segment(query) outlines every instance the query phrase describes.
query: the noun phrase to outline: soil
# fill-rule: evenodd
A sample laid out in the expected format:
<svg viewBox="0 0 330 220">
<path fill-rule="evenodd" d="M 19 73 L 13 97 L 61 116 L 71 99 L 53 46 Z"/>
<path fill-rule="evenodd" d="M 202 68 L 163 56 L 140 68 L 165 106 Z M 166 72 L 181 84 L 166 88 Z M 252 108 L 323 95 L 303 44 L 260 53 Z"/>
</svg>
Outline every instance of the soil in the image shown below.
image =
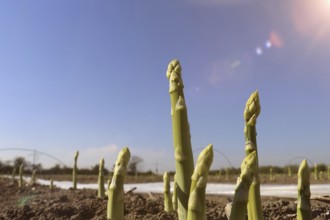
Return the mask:
<svg viewBox="0 0 330 220">
<path fill-rule="evenodd" d="M 37 185 L 31 186 L 26 186 L 19 190 L 17 183 L 4 178 L 0 178 L 0 186 L 2 190 L 0 192 L 0 220 L 63 220 L 85 220 L 89 219 L 96 220 L 106 220 L 106 213 L 107 199 L 103 199 L 97 198 L 97 191 L 88 189 L 76 190 L 65 190 L 56 188 L 52 191 L 46 186 Z M 131 192 L 125 194 L 125 220 L 153 220 L 168 220 L 177 219 L 176 212 L 168 213 L 164 211 L 162 195 L 151 195 Z M 268 197 L 262 198 L 263 207 L 263 211 L 265 219 L 275 219 L 279 220 L 290 219 L 296 219 L 296 201 L 291 199 Z M 219 196 L 208 196 L 206 201 L 207 211 L 207 220 L 227 220 L 224 209 L 229 200 L 225 197 Z M 317 199 L 311 201 L 313 219 L 330 219 L 330 197 L 326 197 Z"/>
</svg>

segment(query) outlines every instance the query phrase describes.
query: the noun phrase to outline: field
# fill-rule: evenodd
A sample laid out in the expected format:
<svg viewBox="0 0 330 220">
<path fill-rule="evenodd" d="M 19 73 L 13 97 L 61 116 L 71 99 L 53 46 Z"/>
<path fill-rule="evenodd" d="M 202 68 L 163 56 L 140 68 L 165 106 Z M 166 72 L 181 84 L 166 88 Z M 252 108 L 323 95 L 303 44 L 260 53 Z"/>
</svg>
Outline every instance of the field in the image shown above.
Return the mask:
<svg viewBox="0 0 330 220">
<path fill-rule="evenodd" d="M 76 190 L 65 190 L 56 188 L 52 191 L 46 186 L 36 185 L 32 187 L 29 186 L 19 189 L 16 182 L 14 183 L 5 178 L 0 178 L 0 186 L 2 189 L 0 193 L 0 219 L 3 220 L 11 219 L 16 220 L 35 219 L 59 220 L 63 219 L 80 220 L 90 219 L 97 220 L 106 220 L 106 213 L 107 199 L 101 199 L 97 198 L 97 191 L 88 189 Z M 148 194 L 141 194 L 132 192 L 125 194 L 125 219 L 135 220 L 136 219 L 159 219 L 164 220 L 177 219 L 176 213 L 168 213 L 164 212 L 163 199 L 162 195 Z M 266 219 L 296 219 L 296 205 L 294 199 L 290 199 L 270 197 L 263 197 L 262 200 L 263 213 Z M 214 196 L 208 195 L 206 204 L 207 208 L 207 219 L 218 220 L 227 219 L 224 210 L 225 206 L 228 202 L 228 198 L 220 196 Z M 330 198 L 326 197 L 321 200 L 312 200 L 312 211 L 313 219 L 330 219 Z M 128 182 L 141 182 L 149 178 L 130 177 L 126 178 Z M 95 176 L 80 176 L 81 182 L 90 182 L 95 180 Z M 69 176 L 63 176 L 59 179 L 68 180 Z"/>
</svg>

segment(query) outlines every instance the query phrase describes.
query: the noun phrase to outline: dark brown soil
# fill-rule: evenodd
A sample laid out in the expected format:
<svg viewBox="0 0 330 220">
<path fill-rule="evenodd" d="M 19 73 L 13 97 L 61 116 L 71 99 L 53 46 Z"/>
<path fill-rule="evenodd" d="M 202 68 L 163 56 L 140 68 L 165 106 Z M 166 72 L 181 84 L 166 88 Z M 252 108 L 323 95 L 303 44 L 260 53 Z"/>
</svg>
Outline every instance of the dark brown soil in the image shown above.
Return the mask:
<svg viewBox="0 0 330 220">
<path fill-rule="evenodd" d="M 69 190 L 57 189 L 50 191 L 48 187 L 44 186 L 36 185 L 32 187 L 27 186 L 22 189 L 18 188 L 17 183 L 12 183 L 7 179 L 0 179 L 0 220 L 40 220 L 60 220 L 64 219 L 77 220 L 85 220 L 89 219 L 98 220 L 106 220 L 106 213 L 107 199 L 98 199 L 96 190 L 82 189 L 84 190 Z M 176 213 L 167 213 L 163 211 L 163 201 L 161 195 L 150 195 L 134 193 L 129 193 L 125 195 L 125 220 L 147 219 L 164 220 L 178 219 Z M 294 200 L 270 197 L 268 198 L 263 198 L 263 208 L 265 219 L 296 219 L 296 205 Z M 224 213 L 224 207 L 228 202 L 227 198 L 219 196 L 208 196 L 207 203 L 207 220 L 223 220 L 227 219 Z M 317 200 L 312 200 L 312 213 L 314 219 L 330 219 L 330 198 L 328 197 L 321 201 Z"/>
</svg>

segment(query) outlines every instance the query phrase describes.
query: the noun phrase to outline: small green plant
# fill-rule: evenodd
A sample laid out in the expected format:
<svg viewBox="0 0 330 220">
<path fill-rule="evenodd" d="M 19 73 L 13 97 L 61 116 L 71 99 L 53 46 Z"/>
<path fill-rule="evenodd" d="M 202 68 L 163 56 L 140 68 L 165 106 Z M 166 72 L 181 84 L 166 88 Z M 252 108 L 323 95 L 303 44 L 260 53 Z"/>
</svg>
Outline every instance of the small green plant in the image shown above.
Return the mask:
<svg viewBox="0 0 330 220">
<path fill-rule="evenodd" d="M 303 160 L 299 168 L 298 173 L 298 190 L 297 211 L 297 220 L 311 220 L 312 218 L 310 200 L 311 193 L 310 190 L 310 173 L 307 161 Z"/>
<path fill-rule="evenodd" d="M 330 165 L 329 165 L 327 171 L 327 175 L 329 181 L 330 179 Z"/>
<path fill-rule="evenodd" d="M 24 166 L 22 163 L 19 168 L 19 186 L 18 184 L 19 188 L 22 188 L 24 183 L 23 176 L 23 172 Z"/>
<path fill-rule="evenodd" d="M 79 155 L 79 151 L 76 151 L 74 158 L 73 175 L 72 173 L 73 183 L 73 189 L 77 189 L 77 160 Z"/>
<path fill-rule="evenodd" d="M 247 210 L 247 206 L 249 198 L 249 189 L 252 182 L 253 181 L 256 170 L 256 153 L 257 152 L 253 151 L 251 153 L 246 156 L 241 165 L 241 173 L 236 187 L 230 216 L 229 220 L 245 220 L 246 218 Z"/>
<path fill-rule="evenodd" d="M 100 161 L 99 166 L 98 183 L 98 198 L 103 198 L 105 197 L 104 180 L 104 160 L 103 157 Z"/>
<path fill-rule="evenodd" d="M 260 179 L 259 168 L 258 157 L 257 140 L 256 136 L 257 136 L 256 128 L 257 118 L 259 115 L 261 110 L 259 98 L 258 91 L 254 91 L 251 95 L 247 101 L 246 106 L 244 112 L 245 126 L 244 131 L 245 137 L 245 141 L 250 143 L 250 146 L 252 146 L 256 152 L 256 172 L 254 176 L 254 179 L 250 187 L 249 193 L 248 212 L 248 219 L 259 220 L 263 220 L 263 215 L 261 206 L 260 185 Z M 250 152 L 246 152 L 247 156 Z"/>
<path fill-rule="evenodd" d="M 114 171 L 114 172 L 110 186 L 108 189 L 108 194 L 107 215 L 107 219 L 114 220 L 123 220 L 124 218 L 124 183 L 127 170 L 127 166 L 130 159 L 131 154 L 130 153 L 129 148 L 125 147 L 119 152 L 115 166 Z"/>
<path fill-rule="evenodd" d="M 188 205 L 188 209 L 187 220 L 206 220 L 206 210 L 205 197 L 205 193 L 208 177 L 208 173 L 211 165 L 213 161 L 213 145 L 210 144 L 199 154 L 193 174 L 191 178 L 192 181 Z"/>
<path fill-rule="evenodd" d="M 189 193 L 191 185 L 191 177 L 193 173 L 194 168 L 194 164 L 190 137 L 190 129 L 187 112 L 187 108 L 183 91 L 184 85 L 181 76 L 181 66 L 178 60 L 173 60 L 169 63 L 166 75 L 169 81 L 169 89 L 171 106 L 172 126 L 173 140 L 176 164 L 177 183 L 178 197 L 178 216 L 179 220 L 186 220 L 187 216 Z"/>
<path fill-rule="evenodd" d="M 172 212 L 173 210 L 173 206 L 171 198 L 170 187 L 170 182 L 169 177 L 167 172 L 165 172 L 163 176 L 164 190 L 164 210 L 167 212 Z"/>
</svg>

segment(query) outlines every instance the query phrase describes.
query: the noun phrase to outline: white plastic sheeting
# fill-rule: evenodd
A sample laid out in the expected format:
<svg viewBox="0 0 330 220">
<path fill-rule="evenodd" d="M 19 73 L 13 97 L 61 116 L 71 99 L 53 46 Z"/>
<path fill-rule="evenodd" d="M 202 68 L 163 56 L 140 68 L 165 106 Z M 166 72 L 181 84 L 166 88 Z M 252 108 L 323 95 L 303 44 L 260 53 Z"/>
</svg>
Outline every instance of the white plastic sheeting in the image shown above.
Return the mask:
<svg viewBox="0 0 330 220">
<path fill-rule="evenodd" d="M 266 184 L 261 186 L 261 196 L 270 196 L 292 198 L 297 198 L 297 185 L 274 185 Z M 124 190 L 126 191 L 136 187 L 135 192 L 146 193 L 152 192 L 153 193 L 163 193 L 163 182 L 158 182 L 156 183 L 140 183 L 124 184 Z M 230 196 L 234 195 L 235 184 L 208 183 L 206 191 L 207 194 L 219 195 Z M 330 184 L 315 184 L 311 185 L 311 189 L 312 197 L 326 195 L 330 195 Z M 68 189 L 73 186 L 71 181 L 53 181 L 54 185 L 59 188 Z M 80 189 L 84 188 L 95 189 L 99 188 L 97 184 L 84 184 L 78 183 L 77 188 Z M 49 181 L 40 179 L 39 178 L 38 183 L 46 185 L 49 185 Z M 171 188 L 173 188 L 173 181 L 171 184 Z"/>
</svg>

